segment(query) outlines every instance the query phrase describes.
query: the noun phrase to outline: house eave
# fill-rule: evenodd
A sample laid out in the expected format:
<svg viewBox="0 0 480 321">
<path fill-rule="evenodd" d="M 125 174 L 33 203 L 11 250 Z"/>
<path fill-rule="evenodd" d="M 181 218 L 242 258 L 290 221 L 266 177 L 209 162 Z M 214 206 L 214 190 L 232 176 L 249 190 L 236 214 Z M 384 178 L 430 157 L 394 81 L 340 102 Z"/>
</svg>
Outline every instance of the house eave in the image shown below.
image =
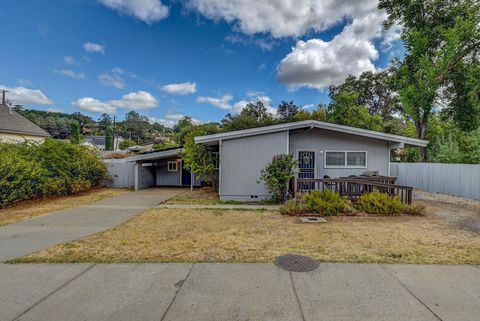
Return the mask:
<svg viewBox="0 0 480 321">
<path fill-rule="evenodd" d="M 209 144 L 216 143 L 221 140 L 225 140 L 253 136 L 303 128 L 317 128 L 366 137 L 383 140 L 390 142 L 403 144 L 406 146 L 410 146 L 427 147 L 428 141 L 419 139 L 384 133 L 363 129 L 319 121 L 311 120 L 262 127 L 242 130 L 210 135 L 195 137 L 195 142 L 198 144 Z"/>
</svg>

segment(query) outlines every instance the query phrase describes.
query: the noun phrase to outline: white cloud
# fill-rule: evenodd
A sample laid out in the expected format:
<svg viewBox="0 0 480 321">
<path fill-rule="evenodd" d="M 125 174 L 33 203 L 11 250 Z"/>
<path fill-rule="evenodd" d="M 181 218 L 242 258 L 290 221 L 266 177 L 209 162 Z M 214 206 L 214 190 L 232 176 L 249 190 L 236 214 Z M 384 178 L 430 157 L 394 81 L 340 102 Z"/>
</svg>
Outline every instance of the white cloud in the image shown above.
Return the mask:
<svg viewBox="0 0 480 321">
<path fill-rule="evenodd" d="M 154 108 L 158 106 L 158 102 L 155 97 L 148 92 L 144 91 L 139 91 L 135 92 L 132 92 L 128 94 L 122 96 L 122 99 L 118 100 L 112 100 L 108 102 L 115 107 L 134 110 L 139 109 L 149 109 Z"/>
<path fill-rule="evenodd" d="M 350 19 L 377 11 L 378 0 L 353 1 L 347 0 L 266 0 L 261 1 L 255 0 L 187 0 L 186 7 L 193 10 L 210 19 L 217 20 L 223 20 L 234 25 L 235 29 L 250 35 L 261 33 L 270 33 L 274 38 L 289 37 L 298 37 L 311 31 L 320 32 L 325 31 L 346 18 Z"/>
<path fill-rule="evenodd" d="M 103 84 L 107 86 L 110 86 L 119 89 L 123 89 L 125 86 L 125 81 L 120 75 L 113 73 L 103 73 L 105 74 L 101 74 L 98 76 L 98 80 Z"/>
<path fill-rule="evenodd" d="M 178 121 L 184 117 L 185 117 L 185 115 L 177 113 L 170 113 L 172 114 L 167 114 L 162 118 L 153 117 L 149 117 L 150 122 L 153 123 L 157 122 L 158 123 L 170 128 L 174 127 L 178 122 Z M 192 122 L 195 124 L 201 124 L 202 122 L 197 119 L 193 118 L 192 117 Z"/>
<path fill-rule="evenodd" d="M 173 95 L 186 95 L 193 94 L 197 91 L 195 82 L 186 82 L 182 83 L 170 84 L 162 86 L 161 89 L 162 91 Z"/>
<path fill-rule="evenodd" d="M 72 101 L 72 105 L 76 107 L 77 109 L 89 112 L 98 113 L 116 113 L 117 109 L 117 108 L 111 105 L 107 102 L 102 102 L 96 99 L 89 97 L 85 97 L 73 102 Z"/>
<path fill-rule="evenodd" d="M 197 98 L 196 102 L 202 104 L 209 104 L 221 109 L 227 109 L 227 110 L 232 108 L 232 106 L 230 102 L 233 98 L 233 96 L 229 95 L 225 95 L 223 96 L 218 98 L 212 97 L 206 97 L 202 96 Z"/>
<path fill-rule="evenodd" d="M 63 59 L 65 63 L 69 65 L 73 65 L 76 64 L 76 59 L 72 56 L 64 56 Z"/>
<path fill-rule="evenodd" d="M 154 108 L 158 106 L 158 102 L 154 96 L 147 92 L 143 91 L 137 91 L 122 96 L 122 98 L 115 100 L 101 101 L 94 98 L 88 97 L 81 98 L 73 102 L 72 101 L 72 105 L 81 110 L 97 113 L 116 113 L 118 108 L 133 110 L 138 110 L 149 109 Z"/>
<path fill-rule="evenodd" d="M 338 84 L 344 81 L 349 74 L 356 76 L 365 71 L 375 71 L 374 61 L 378 60 L 379 54 L 372 41 L 381 37 L 384 31 L 382 23 L 386 17 L 383 12 L 377 11 L 361 18 L 355 19 L 330 41 L 326 42 L 320 39 L 311 39 L 307 41 L 298 41 L 292 52 L 283 59 L 278 67 L 277 77 L 280 82 L 293 89 L 303 86 L 320 89 L 326 88 L 332 84 Z"/>
<path fill-rule="evenodd" d="M 276 109 L 271 106 L 271 98 L 267 96 L 262 92 L 247 91 L 246 96 L 249 98 L 232 103 L 233 96 L 229 95 L 225 95 L 220 97 L 198 97 L 196 101 L 201 104 L 208 104 L 221 109 L 227 110 L 234 113 L 239 113 L 247 104 L 251 103 L 255 103 L 259 101 L 263 102 L 268 111 L 276 115 Z"/>
<path fill-rule="evenodd" d="M 127 15 L 132 16 L 150 25 L 151 25 L 167 17 L 169 13 L 169 8 L 162 4 L 161 0 L 100 0 L 101 3 L 110 8 L 114 9 L 123 14 Z"/>
<path fill-rule="evenodd" d="M 61 75 L 75 79 L 79 79 L 81 80 L 86 79 L 86 77 L 84 73 L 77 73 L 74 71 L 70 69 L 63 69 L 61 70 L 54 70 L 55 73 Z"/>
<path fill-rule="evenodd" d="M 93 53 L 97 53 L 104 54 L 105 52 L 106 47 L 103 45 L 97 43 L 91 42 L 86 42 L 88 43 L 84 43 L 83 47 L 86 52 Z"/>
<path fill-rule="evenodd" d="M 0 89 L 8 91 L 6 95 L 7 99 L 11 101 L 14 104 L 22 104 L 45 105 L 49 105 L 53 104 L 53 100 L 47 97 L 41 90 L 35 89 L 30 89 L 22 86 L 16 87 L 9 87 L 0 85 Z"/>
</svg>

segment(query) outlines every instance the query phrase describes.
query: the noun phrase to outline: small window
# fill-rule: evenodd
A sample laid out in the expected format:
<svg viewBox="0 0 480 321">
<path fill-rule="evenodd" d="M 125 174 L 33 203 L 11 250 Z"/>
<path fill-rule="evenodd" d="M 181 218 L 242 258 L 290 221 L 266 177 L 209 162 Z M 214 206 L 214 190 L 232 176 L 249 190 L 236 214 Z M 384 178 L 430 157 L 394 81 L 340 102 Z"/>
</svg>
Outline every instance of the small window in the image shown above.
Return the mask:
<svg viewBox="0 0 480 321">
<path fill-rule="evenodd" d="M 325 167 L 342 168 L 367 168 L 367 152 L 363 151 L 327 151 L 325 159 Z"/>
<path fill-rule="evenodd" d="M 175 161 L 168 161 L 167 167 L 168 165 L 168 171 L 173 172 L 174 172 L 178 171 L 177 162 Z"/>
</svg>

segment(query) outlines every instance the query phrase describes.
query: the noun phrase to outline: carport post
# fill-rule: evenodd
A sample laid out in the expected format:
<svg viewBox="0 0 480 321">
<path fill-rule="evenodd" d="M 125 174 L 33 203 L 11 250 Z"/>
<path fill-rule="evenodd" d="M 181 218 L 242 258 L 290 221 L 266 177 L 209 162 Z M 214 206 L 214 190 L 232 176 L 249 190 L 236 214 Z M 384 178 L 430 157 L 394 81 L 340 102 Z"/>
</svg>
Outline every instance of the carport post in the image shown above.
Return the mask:
<svg viewBox="0 0 480 321">
<path fill-rule="evenodd" d="M 139 167 L 138 163 L 135 163 L 134 172 L 134 190 L 137 191 L 139 190 L 139 186 L 138 181 L 139 177 L 138 172 L 139 172 L 138 165 Z"/>
</svg>

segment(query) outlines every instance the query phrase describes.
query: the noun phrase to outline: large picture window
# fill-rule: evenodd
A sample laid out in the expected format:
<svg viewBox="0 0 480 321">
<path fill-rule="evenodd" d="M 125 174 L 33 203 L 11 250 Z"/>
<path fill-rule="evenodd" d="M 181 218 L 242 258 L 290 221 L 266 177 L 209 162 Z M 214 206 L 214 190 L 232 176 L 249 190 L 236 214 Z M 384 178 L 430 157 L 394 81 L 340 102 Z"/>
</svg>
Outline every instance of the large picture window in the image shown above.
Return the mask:
<svg viewBox="0 0 480 321">
<path fill-rule="evenodd" d="M 367 151 L 326 151 L 325 162 L 325 168 L 367 168 Z"/>
</svg>

